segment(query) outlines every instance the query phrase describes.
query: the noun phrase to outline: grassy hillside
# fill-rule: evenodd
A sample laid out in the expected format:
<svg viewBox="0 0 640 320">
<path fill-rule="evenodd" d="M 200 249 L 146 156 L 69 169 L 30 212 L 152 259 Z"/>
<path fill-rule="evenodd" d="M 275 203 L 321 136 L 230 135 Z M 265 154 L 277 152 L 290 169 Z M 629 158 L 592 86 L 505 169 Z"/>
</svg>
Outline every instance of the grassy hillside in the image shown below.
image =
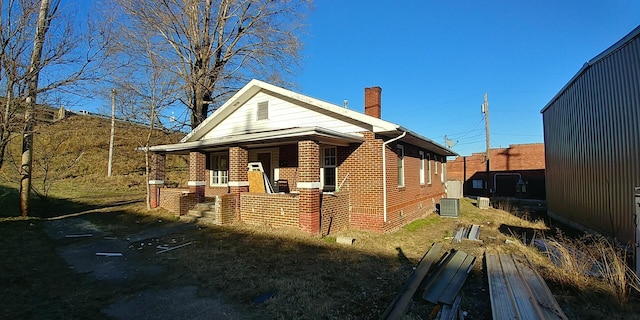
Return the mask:
<svg viewBox="0 0 640 320">
<path fill-rule="evenodd" d="M 111 125 L 110 120 L 84 116 L 72 116 L 51 124 L 42 124 L 36 127 L 34 141 L 33 184 L 35 189 L 43 193 L 54 183 L 58 183 L 70 179 L 95 179 L 107 176 Z M 127 176 L 133 181 L 129 184 L 141 184 L 144 180 L 145 164 L 144 153 L 135 149 L 143 146 L 149 131 L 147 128 L 122 122 L 116 122 L 112 172 L 114 176 Z M 10 144 L 6 161 L 0 173 L 1 181 L 11 184 L 19 181 L 18 169 L 20 164 L 21 142 L 21 135 L 16 135 Z M 170 155 L 167 159 L 167 180 L 178 181 L 186 180 L 188 167 L 187 157 Z M 151 145 L 173 143 L 178 141 L 184 135 L 180 133 L 169 133 L 157 130 L 151 135 Z"/>
</svg>

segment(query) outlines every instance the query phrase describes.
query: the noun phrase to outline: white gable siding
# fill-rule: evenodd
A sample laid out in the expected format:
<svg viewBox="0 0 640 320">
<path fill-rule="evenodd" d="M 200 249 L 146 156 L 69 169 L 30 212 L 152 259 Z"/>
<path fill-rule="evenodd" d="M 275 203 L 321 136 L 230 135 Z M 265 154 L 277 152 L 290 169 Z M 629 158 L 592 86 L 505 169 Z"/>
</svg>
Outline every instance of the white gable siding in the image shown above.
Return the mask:
<svg viewBox="0 0 640 320">
<path fill-rule="evenodd" d="M 250 132 L 256 132 L 290 128 L 297 127 L 320 127 L 343 133 L 352 133 L 365 131 L 365 128 L 345 122 L 335 118 L 307 108 L 292 103 L 267 94 L 263 92 L 259 92 L 236 110 L 228 117 L 222 121 L 208 133 L 204 135 L 203 139 L 208 139 Z M 256 120 L 258 102 L 268 101 L 268 120 Z"/>
</svg>

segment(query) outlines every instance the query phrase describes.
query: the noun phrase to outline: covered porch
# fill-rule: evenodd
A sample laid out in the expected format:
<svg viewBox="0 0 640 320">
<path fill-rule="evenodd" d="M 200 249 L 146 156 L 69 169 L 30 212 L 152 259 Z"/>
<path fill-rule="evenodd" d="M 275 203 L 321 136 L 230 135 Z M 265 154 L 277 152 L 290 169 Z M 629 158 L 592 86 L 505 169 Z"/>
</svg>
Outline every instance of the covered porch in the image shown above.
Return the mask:
<svg viewBox="0 0 640 320">
<path fill-rule="evenodd" d="M 312 234 L 327 234 L 349 226 L 349 192 L 340 192 L 340 183 L 337 179 L 337 149 L 361 144 L 365 138 L 356 134 L 345 134 L 321 128 L 308 128 L 295 128 L 255 133 L 151 147 L 152 155 L 152 166 L 149 179 L 151 206 L 164 208 L 180 216 L 188 215 L 196 206 L 214 217 L 214 223 L 223 224 L 238 222 L 268 225 L 274 227 L 295 227 Z M 183 188 L 165 188 L 164 164 L 167 154 L 189 154 L 189 179 Z M 265 178 L 264 182 L 273 188 L 273 192 L 258 192 L 253 187 L 255 180 L 249 177 L 248 164 L 258 162 L 262 165 Z"/>
</svg>

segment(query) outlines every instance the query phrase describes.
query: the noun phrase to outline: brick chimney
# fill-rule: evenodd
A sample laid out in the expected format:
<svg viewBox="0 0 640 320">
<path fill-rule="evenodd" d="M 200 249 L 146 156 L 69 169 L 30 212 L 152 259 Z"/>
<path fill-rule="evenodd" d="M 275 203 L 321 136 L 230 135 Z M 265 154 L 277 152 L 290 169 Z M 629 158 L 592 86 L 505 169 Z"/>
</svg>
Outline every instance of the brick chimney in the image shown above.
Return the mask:
<svg viewBox="0 0 640 320">
<path fill-rule="evenodd" d="M 378 118 L 381 118 L 381 94 L 382 88 L 377 86 L 375 87 L 365 88 L 364 109 L 365 114 Z"/>
</svg>

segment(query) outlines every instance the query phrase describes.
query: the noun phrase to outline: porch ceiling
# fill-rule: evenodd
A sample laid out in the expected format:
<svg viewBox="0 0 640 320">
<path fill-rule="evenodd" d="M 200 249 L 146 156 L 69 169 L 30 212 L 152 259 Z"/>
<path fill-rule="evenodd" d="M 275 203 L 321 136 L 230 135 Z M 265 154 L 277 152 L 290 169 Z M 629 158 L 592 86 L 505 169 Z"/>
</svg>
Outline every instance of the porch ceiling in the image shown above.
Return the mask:
<svg viewBox="0 0 640 320">
<path fill-rule="evenodd" d="M 301 128 L 293 128 L 276 130 L 261 132 L 250 132 L 242 134 L 238 134 L 225 137 L 172 144 L 152 146 L 148 149 L 152 152 L 167 153 L 186 154 L 192 151 L 214 151 L 234 146 L 238 146 L 250 148 L 257 147 L 265 147 L 286 144 L 308 139 L 317 141 L 323 144 L 346 146 L 352 143 L 360 143 L 364 141 L 363 135 L 357 134 L 341 133 L 335 131 L 317 127 L 305 127 Z"/>
</svg>

